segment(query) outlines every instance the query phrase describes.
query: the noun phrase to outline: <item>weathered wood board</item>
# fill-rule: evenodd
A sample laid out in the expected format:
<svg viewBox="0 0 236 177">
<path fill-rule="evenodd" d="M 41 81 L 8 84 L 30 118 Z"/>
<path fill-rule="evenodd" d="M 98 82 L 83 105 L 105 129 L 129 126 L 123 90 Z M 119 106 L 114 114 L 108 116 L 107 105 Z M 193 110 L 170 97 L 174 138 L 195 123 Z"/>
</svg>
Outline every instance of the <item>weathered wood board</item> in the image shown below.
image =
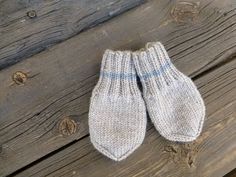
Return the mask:
<svg viewBox="0 0 236 177">
<path fill-rule="evenodd" d="M 60 152 L 16 175 L 16 177 L 34 176 L 41 177 L 47 176 L 48 177 L 58 176 L 69 177 L 75 176 L 80 177 L 124 177 L 134 176 L 139 177 L 149 176 L 168 177 L 221 177 L 236 166 L 236 101 L 235 97 L 236 93 L 236 59 L 204 76 L 199 78 L 195 82 L 203 97 L 207 108 L 207 114 L 202 134 L 198 139 L 191 143 L 172 143 L 162 138 L 154 128 L 150 125 L 143 145 L 133 154 L 124 161 L 120 162 L 115 162 L 103 156 L 95 150 L 87 137 Z"/>
<path fill-rule="evenodd" d="M 145 42 L 160 40 L 165 44 L 175 64 L 180 70 L 194 78 L 200 78 L 212 70 L 233 59 L 236 52 L 236 28 L 235 24 L 236 18 L 235 4 L 230 1 L 201 1 L 197 2 L 154 0 L 150 1 L 101 25 L 81 33 L 77 36 L 70 39 L 11 67 L 0 71 L 0 144 L 1 148 L 0 155 L 0 176 L 5 176 L 64 146 L 73 141 L 82 143 L 74 148 L 78 149 L 84 145 L 88 146 L 88 150 L 92 148 L 89 142 L 88 138 L 80 139 L 88 135 L 87 116 L 90 94 L 97 80 L 102 54 L 106 48 L 119 49 L 130 49 L 134 50 L 144 46 Z M 151 162 L 161 169 L 161 165 L 154 163 L 157 157 L 149 162 L 143 161 L 152 167 Z M 149 143 L 157 139 L 155 135 L 145 141 Z M 144 158 L 143 146 L 137 158 Z M 158 143 L 150 148 L 162 149 Z M 152 127 L 148 134 L 156 134 Z M 167 141 L 161 140 L 160 145 Z M 229 171 L 233 168 L 228 165 Z M 218 108 L 214 103 L 210 103 Z M 217 110 L 212 106 L 212 110 Z M 67 147 L 64 151 L 69 151 Z"/>
<path fill-rule="evenodd" d="M 15 63 L 29 56 L 46 49 L 50 45 L 60 42 L 90 27 L 94 26 L 123 12 L 144 2 L 143 0 L 101 0 L 97 1 L 91 0 L 47 0 L 43 1 L 39 0 L 10 0 L 6 1 L 0 1 L 0 69 Z"/>
</svg>

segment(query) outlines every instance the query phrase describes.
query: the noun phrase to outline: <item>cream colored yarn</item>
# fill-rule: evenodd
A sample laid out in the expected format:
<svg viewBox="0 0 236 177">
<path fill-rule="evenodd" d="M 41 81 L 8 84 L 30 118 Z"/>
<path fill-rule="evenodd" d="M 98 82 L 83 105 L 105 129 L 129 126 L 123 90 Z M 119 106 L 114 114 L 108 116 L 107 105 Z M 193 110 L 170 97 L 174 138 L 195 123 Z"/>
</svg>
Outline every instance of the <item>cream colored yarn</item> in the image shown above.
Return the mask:
<svg viewBox="0 0 236 177">
<path fill-rule="evenodd" d="M 124 51 L 118 51 L 106 50 L 103 56 L 99 80 L 93 91 L 90 102 L 89 119 L 89 124 L 90 138 L 92 143 L 96 149 L 106 156 L 116 161 L 119 161 L 126 158 L 140 146 L 144 140 L 147 121 L 145 103 L 150 117 L 155 127 L 163 137 L 172 141 L 187 142 L 195 140 L 199 136 L 201 132 L 205 115 L 205 108 L 203 100 L 199 92 L 191 79 L 179 71 L 172 63 L 163 45 L 158 41 L 153 43 L 147 43 L 146 48 L 136 52 Z M 136 78 L 138 74 L 143 87 L 143 98 L 138 88 Z"/>
<path fill-rule="evenodd" d="M 191 79 L 179 71 L 172 63 L 163 45 L 159 41 L 154 43 L 148 43 L 146 46 L 146 50 L 132 53 L 133 59 L 138 75 L 140 78 L 144 91 L 144 97 L 149 115 L 156 128 L 162 136 L 169 140 L 174 141 L 187 142 L 195 140 L 199 136 L 202 129 L 205 113 L 205 108 L 203 100 L 199 92 Z"/>
<path fill-rule="evenodd" d="M 89 114 L 89 124 L 90 138 L 92 143 L 96 149 L 106 156 L 116 161 L 124 159 L 140 146 L 145 136 L 146 128 L 146 108 L 140 92 L 137 85 L 136 76 L 134 65 L 131 59 L 131 53 L 127 51 L 122 52 L 120 51 L 116 51 L 106 50 L 103 57 L 99 80 L 92 93 Z"/>
</svg>

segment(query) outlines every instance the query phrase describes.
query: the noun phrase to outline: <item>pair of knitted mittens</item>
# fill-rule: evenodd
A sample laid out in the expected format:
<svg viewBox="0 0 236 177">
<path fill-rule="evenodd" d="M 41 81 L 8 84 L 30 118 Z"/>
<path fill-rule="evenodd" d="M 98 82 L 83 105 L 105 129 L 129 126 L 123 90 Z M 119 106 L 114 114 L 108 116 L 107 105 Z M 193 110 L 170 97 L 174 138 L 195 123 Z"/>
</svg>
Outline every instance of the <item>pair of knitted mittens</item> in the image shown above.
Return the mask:
<svg viewBox="0 0 236 177">
<path fill-rule="evenodd" d="M 141 145 L 145 136 L 147 119 L 146 108 L 155 127 L 162 136 L 171 141 L 187 142 L 195 140 L 199 135 L 201 131 L 205 114 L 205 108 L 203 100 L 199 92 L 191 79 L 179 71 L 172 63 L 163 45 L 159 42 L 147 43 L 145 50 L 133 52 L 127 51 L 116 51 L 106 50 L 103 57 L 99 80 L 92 93 L 89 115 L 89 121 L 90 139 L 95 148 L 103 154 L 112 159 L 118 161 L 124 159 L 128 156 Z M 143 96 L 139 89 L 136 80 L 137 76 L 140 78 L 143 89 Z"/>
</svg>

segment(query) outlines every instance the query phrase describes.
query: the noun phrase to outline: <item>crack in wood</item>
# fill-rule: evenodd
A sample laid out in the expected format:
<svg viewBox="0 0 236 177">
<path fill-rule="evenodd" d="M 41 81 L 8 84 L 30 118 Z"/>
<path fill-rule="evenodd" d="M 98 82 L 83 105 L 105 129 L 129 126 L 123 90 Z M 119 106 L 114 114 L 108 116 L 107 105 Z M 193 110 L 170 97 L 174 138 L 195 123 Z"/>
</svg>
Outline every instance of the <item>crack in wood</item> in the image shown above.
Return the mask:
<svg viewBox="0 0 236 177">
<path fill-rule="evenodd" d="M 1 128 L 0 140 L 11 140 L 6 144 L 15 150 L 14 156 L 8 152 L 2 153 L 4 158 L 9 156 L 22 163 L 14 163 L 8 159 L 2 165 L 8 164 L 4 170 L 3 175 L 12 173 L 12 169 L 19 169 L 23 168 L 22 172 L 37 168 L 40 175 L 41 170 L 35 164 L 31 166 L 26 166 L 37 161 L 39 165 L 47 160 L 58 157 L 57 153 L 64 155 L 65 161 L 55 165 L 56 171 L 52 175 L 63 170 L 62 176 L 68 174 L 66 170 L 71 168 L 74 164 L 83 171 L 85 164 L 92 168 L 94 164 L 90 162 L 99 161 L 98 165 L 103 169 L 105 161 L 89 144 L 87 119 L 87 115 L 90 93 L 97 79 L 102 53 L 106 47 L 117 48 L 139 48 L 147 41 L 159 38 L 165 44 L 174 62 L 185 73 L 194 76 L 193 80 L 202 80 L 197 84 L 205 97 L 207 104 L 211 106 L 208 111 L 216 113 L 208 118 L 208 127 L 210 132 L 205 131 L 199 138 L 198 143 L 191 146 L 167 143 L 157 133 L 152 126 L 148 133 L 148 142 L 141 147 L 141 151 L 131 158 L 138 161 L 128 161 L 133 166 L 128 166 L 138 172 L 136 176 L 165 174 L 166 166 L 170 170 L 176 169 L 174 173 L 179 173 L 178 166 L 194 171 L 195 167 L 202 169 L 204 174 L 206 168 L 199 165 L 199 158 L 209 162 L 203 155 L 202 149 L 209 148 L 209 145 L 204 143 L 218 137 L 217 130 L 225 134 L 224 127 L 231 128 L 235 119 L 231 119 L 220 126 L 211 129 L 213 118 L 216 123 L 219 118 L 227 119 L 224 109 L 230 111 L 233 103 L 230 97 L 234 91 L 232 75 L 234 75 L 234 70 L 229 68 L 229 64 L 235 60 L 226 58 L 235 54 L 234 39 L 234 21 L 235 15 L 233 11 L 222 17 L 223 9 L 219 16 L 211 11 L 211 6 L 218 4 L 214 2 L 198 15 L 205 20 L 200 20 L 201 25 L 194 26 L 194 23 L 172 23 L 168 26 L 159 27 L 164 16 L 170 12 L 173 2 L 159 1 L 149 1 L 147 5 L 129 13 L 103 25 L 85 32 L 41 54 L 35 56 L 6 70 L 1 70 L 0 79 L 2 92 L 0 102 L 0 112 L 5 115 L 3 119 L 4 124 L 0 124 Z M 16 93 L 17 87 L 7 87 L 9 83 L 9 77 L 14 71 L 21 70 L 23 65 L 25 69 L 41 74 L 25 88 Z M 77 132 L 65 138 L 58 133 L 58 121 L 62 117 L 76 114 L 81 120 L 81 125 Z M 74 151 L 81 155 L 85 150 L 88 155 L 78 161 L 73 161 L 72 165 L 65 166 L 75 157 L 68 152 L 72 146 L 66 146 L 71 142 L 85 135 L 87 136 L 84 147 L 81 141 L 77 143 Z M 122 164 L 116 168 L 122 170 L 109 173 L 117 175 L 129 173 Z M 171 146 L 167 151 L 160 154 L 162 145 Z M 66 134 L 72 132 L 69 125 L 65 124 Z M 65 147 L 68 154 L 63 154 L 65 149 L 57 151 L 57 147 Z M 204 15 L 205 11 L 209 11 L 210 17 L 206 20 Z M 43 153 L 34 151 L 38 148 L 44 149 Z M 163 157 L 170 157 L 168 160 L 157 161 Z M 54 165 L 50 163 L 49 171 L 53 171 Z M 27 161 L 21 161 L 23 156 L 28 157 Z M 51 151 L 57 154 L 47 156 Z M 44 155 L 49 157 L 38 161 Z M 13 109 L 12 115 L 7 108 Z M 218 154 L 223 155 L 224 148 Z M 151 150 L 146 153 L 145 147 Z M 219 139 L 219 145 L 224 146 Z M 182 154 L 184 158 L 178 161 Z M 212 73 L 215 73 L 217 77 L 213 77 Z M 163 4 L 167 6 L 164 11 Z M 14 173 L 18 176 L 22 173 Z M 216 102 L 218 107 L 214 108 Z M 82 85 L 87 86 L 81 89 Z M 204 6 L 204 1 L 200 3 Z M 174 162 L 175 166 L 171 166 Z"/>
<path fill-rule="evenodd" d="M 144 0 L 133 0 L 127 1 L 123 0 L 103 1 L 88 2 L 88 6 L 85 0 L 81 1 L 73 0 L 69 1 L 53 0 L 49 2 L 45 1 L 28 3 L 30 2 L 25 2 L 27 7 L 17 10 L 20 7 L 16 7 L 21 3 L 16 0 L 12 0 L 12 5 L 10 5 L 5 1 L 0 1 L 0 6 L 5 7 L 1 20 L 0 27 L 1 25 L 0 34 L 1 39 L 0 48 L 0 70 L 5 68 L 22 60 L 35 54 L 47 49 L 47 47 L 58 43 L 94 26 L 114 17 L 115 16 L 144 3 Z M 61 32 L 57 37 L 53 35 L 59 28 Z M 86 13 L 92 9 L 96 10 L 89 14 Z M 47 35 L 42 35 L 40 31 L 45 31 Z M 27 24 L 25 17 L 35 20 L 27 20 Z M 27 45 L 23 40 L 28 40 Z M 34 34 L 28 35 L 28 34 L 34 31 Z M 103 6 L 109 2 L 110 5 Z M 16 11 L 10 8 L 16 8 Z M 64 24 L 61 29 L 61 23 Z M 84 23 L 77 23 L 81 22 L 82 19 Z M 51 29 L 52 25 L 55 29 Z"/>
</svg>

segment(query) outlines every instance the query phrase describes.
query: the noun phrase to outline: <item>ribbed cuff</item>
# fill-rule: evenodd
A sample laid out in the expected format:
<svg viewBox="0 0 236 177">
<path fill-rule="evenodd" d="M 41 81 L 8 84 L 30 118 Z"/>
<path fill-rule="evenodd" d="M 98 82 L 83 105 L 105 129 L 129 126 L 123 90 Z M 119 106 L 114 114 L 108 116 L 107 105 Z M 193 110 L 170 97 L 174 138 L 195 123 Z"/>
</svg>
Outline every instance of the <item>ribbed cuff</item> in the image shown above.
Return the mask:
<svg viewBox="0 0 236 177">
<path fill-rule="evenodd" d="M 131 57 L 132 55 L 130 51 L 114 51 L 107 49 L 104 54 L 103 57 L 101 67 L 99 80 L 95 88 L 93 93 L 97 94 L 98 93 L 107 95 L 131 95 L 138 94 L 139 92 L 136 80 L 136 74 L 133 61 L 132 61 Z"/>
<path fill-rule="evenodd" d="M 160 89 L 165 86 L 178 79 L 182 78 L 183 74 L 174 66 L 169 57 L 163 45 L 159 42 L 154 42 L 150 43 L 147 43 L 146 48 L 140 51 L 134 52 L 133 52 L 132 56 L 136 70 L 144 87 L 144 90 L 148 90 L 149 92 L 156 93 L 158 88 L 159 89 Z"/>
<path fill-rule="evenodd" d="M 100 73 L 100 76 L 112 79 L 132 79 L 136 78 L 136 75 L 133 63 L 131 60 L 131 52 L 129 51 L 113 51 L 109 49 L 107 49 L 104 54 L 103 56 Z"/>
</svg>

